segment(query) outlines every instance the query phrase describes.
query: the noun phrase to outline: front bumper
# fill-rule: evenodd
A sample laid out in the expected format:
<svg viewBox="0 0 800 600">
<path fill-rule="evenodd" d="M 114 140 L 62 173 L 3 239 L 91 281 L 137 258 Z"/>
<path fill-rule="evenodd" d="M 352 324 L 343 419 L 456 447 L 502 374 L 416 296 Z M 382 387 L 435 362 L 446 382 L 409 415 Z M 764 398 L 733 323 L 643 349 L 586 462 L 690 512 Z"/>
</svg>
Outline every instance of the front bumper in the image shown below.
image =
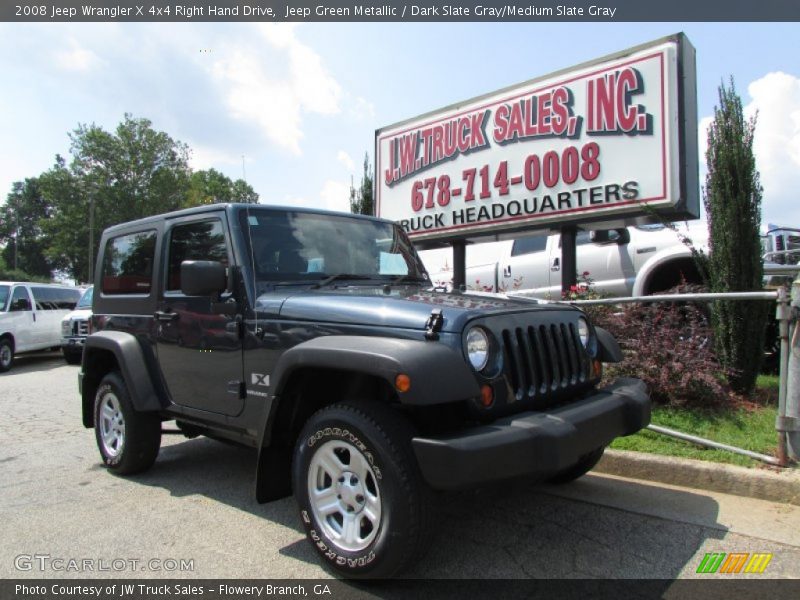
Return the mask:
<svg viewBox="0 0 800 600">
<path fill-rule="evenodd" d="M 63 348 L 74 349 L 83 349 L 86 341 L 86 337 L 79 337 L 62 337 L 61 345 Z"/>
<path fill-rule="evenodd" d="M 650 423 L 650 399 L 645 384 L 637 379 L 621 378 L 609 386 L 598 390 L 587 398 L 543 412 L 527 412 L 503 418 L 486 425 L 473 428 L 450 435 L 434 438 L 414 437 L 412 443 L 423 477 L 432 488 L 442 490 L 459 489 L 517 476 L 549 476 L 576 464 L 581 457 L 596 449 L 607 445 L 617 437 L 633 434 Z"/>
</svg>

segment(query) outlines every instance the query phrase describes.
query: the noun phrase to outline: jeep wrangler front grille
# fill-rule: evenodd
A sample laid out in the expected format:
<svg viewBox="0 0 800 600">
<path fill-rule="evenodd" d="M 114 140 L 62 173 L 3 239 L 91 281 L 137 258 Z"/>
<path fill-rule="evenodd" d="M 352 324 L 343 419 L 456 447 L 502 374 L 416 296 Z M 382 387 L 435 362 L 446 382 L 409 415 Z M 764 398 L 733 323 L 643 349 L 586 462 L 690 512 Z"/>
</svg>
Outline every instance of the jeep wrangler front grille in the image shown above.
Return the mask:
<svg viewBox="0 0 800 600">
<path fill-rule="evenodd" d="M 505 369 L 517 400 L 539 396 L 549 396 L 558 391 L 586 382 L 589 372 L 589 361 L 580 341 L 574 324 L 562 322 L 503 329 L 502 335 Z"/>
</svg>

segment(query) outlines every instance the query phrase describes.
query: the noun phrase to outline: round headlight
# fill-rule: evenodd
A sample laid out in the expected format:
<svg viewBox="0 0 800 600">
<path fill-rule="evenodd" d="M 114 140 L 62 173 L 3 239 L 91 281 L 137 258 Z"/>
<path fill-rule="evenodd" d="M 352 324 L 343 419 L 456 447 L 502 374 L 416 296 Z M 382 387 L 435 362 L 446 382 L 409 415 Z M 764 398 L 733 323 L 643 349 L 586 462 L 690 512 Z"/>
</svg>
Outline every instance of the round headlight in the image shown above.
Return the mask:
<svg viewBox="0 0 800 600">
<path fill-rule="evenodd" d="M 590 336 L 590 329 L 587 320 L 582 317 L 578 319 L 578 335 L 581 342 L 584 347 L 588 347 L 589 340 Z"/>
<path fill-rule="evenodd" d="M 480 371 L 486 367 L 489 357 L 490 346 L 488 337 L 484 330 L 477 326 L 469 331 L 466 337 L 466 350 L 469 362 L 475 370 Z"/>
</svg>

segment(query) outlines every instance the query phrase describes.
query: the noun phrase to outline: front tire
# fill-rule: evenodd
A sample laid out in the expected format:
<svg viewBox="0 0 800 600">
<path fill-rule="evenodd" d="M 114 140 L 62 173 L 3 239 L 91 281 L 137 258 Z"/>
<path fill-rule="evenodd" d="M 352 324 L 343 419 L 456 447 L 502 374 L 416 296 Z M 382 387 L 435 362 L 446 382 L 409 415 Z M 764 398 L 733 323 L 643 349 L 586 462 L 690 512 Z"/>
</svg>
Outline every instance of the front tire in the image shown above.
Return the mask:
<svg viewBox="0 0 800 600">
<path fill-rule="evenodd" d="M 14 347 L 12 342 L 9 338 L 0 339 L 0 373 L 9 371 L 13 365 L 14 359 Z"/>
<path fill-rule="evenodd" d="M 363 402 L 343 402 L 320 410 L 308 420 L 297 442 L 292 471 L 293 489 L 308 538 L 327 566 L 346 577 L 367 579 L 392 577 L 407 568 L 424 554 L 432 537 L 432 493 L 422 479 L 411 446 L 414 430 L 401 414 L 382 404 Z"/>
<path fill-rule="evenodd" d="M 124 381 L 119 372 L 110 372 L 101 381 L 95 397 L 94 415 L 95 435 L 102 460 L 107 467 L 117 473 L 127 475 L 142 472 L 150 468 L 155 461 L 159 451 L 161 438 L 161 420 L 158 414 L 149 412 L 137 412 L 134 408 Z"/>
</svg>

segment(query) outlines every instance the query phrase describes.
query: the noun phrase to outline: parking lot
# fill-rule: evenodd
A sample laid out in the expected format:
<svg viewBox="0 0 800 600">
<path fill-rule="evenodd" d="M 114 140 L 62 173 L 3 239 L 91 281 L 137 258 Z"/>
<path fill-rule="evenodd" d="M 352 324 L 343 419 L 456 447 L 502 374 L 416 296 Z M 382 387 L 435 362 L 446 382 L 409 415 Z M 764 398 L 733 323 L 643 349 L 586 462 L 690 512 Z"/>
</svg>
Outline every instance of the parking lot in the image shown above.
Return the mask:
<svg viewBox="0 0 800 600">
<path fill-rule="evenodd" d="M 96 577 L 307 578 L 329 577 L 303 536 L 292 498 L 260 506 L 253 495 L 254 452 L 208 440 L 166 436 L 156 465 L 149 473 L 129 479 L 113 476 L 101 466 L 92 431 L 82 428 L 77 390 L 78 367 L 68 366 L 57 353 L 20 357 L 14 369 L 0 379 L 0 578 Z M 487 489 L 442 496 L 439 533 L 430 552 L 409 576 L 431 578 L 670 578 L 694 576 L 705 552 L 773 553 L 766 573 L 771 577 L 800 577 L 800 511 L 798 507 L 607 476 L 592 475 L 562 488 L 519 481 Z M 80 568 L 66 570 L 72 559 Z"/>
</svg>

